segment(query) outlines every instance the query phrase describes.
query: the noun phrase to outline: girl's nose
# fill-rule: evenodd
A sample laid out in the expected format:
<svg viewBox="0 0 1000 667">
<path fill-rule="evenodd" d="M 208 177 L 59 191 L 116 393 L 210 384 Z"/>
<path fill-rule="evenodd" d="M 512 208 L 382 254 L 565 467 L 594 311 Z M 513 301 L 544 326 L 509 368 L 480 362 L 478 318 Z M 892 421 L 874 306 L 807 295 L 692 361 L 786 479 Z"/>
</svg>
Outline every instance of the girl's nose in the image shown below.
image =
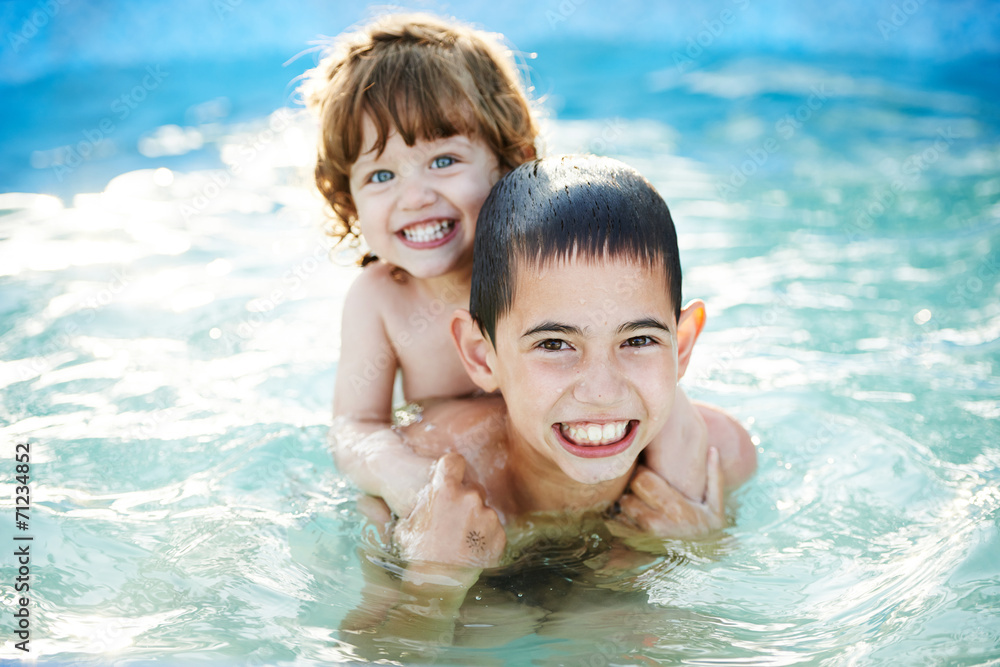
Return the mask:
<svg viewBox="0 0 1000 667">
<path fill-rule="evenodd" d="M 432 187 L 418 174 L 413 174 L 405 178 L 400 200 L 400 206 L 405 210 L 417 210 L 425 207 L 433 203 L 436 199 L 436 193 Z"/>
</svg>

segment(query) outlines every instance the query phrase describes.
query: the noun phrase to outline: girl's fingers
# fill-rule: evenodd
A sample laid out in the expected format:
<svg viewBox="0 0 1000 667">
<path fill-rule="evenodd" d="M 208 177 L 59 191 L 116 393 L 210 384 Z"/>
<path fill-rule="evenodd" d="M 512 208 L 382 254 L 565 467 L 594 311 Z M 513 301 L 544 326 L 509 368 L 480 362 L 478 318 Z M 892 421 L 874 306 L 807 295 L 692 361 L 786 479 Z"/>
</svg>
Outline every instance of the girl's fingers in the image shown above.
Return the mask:
<svg viewBox="0 0 1000 667">
<path fill-rule="evenodd" d="M 638 470 L 631 483 L 633 493 L 651 507 L 655 509 L 666 510 L 677 507 L 683 507 L 689 504 L 690 500 L 660 476 L 642 465 Z"/>
<path fill-rule="evenodd" d="M 632 529 L 637 529 L 643 531 L 648 531 L 650 526 L 649 520 L 650 516 L 653 512 L 647 504 L 633 494 L 628 493 L 619 498 L 620 513 L 615 520 L 622 525 Z"/>
<path fill-rule="evenodd" d="M 432 483 L 437 487 L 445 486 L 449 483 L 457 485 L 461 485 L 464 475 L 466 464 L 465 459 L 459 454 L 452 452 L 441 457 L 438 461 L 435 467 Z"/>
</svg>

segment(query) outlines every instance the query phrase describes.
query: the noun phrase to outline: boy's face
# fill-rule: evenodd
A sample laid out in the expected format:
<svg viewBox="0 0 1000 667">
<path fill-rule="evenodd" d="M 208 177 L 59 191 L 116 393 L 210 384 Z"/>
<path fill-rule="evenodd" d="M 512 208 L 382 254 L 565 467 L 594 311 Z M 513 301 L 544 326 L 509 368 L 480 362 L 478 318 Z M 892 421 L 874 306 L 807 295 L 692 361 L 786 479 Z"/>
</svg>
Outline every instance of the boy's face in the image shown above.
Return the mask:
<svg viewBox="0 0 1000 667">
<path fill-rule="evenodd" d="M 673 407 L 678 378 L 683 370 L 678 366 L 677 323 L 662 269 L 649 269 L 633 261 L 578 259 L 541 268 L 519 267 L 513 307 L 496 325 L 496 347 L 487 347 L 486 357 L 496 383 L 504 397 L 514 429 L 541 461 L 549 460 L 575 481 L 589 484 L 618 478 L 628 472 L 641 451 L 664 426 Z"/>
<path fill-rule="evenodd" d="M 363 236 L 374 253 L 382 259 L 421 279 L 441 276 L 456 270 L 470 270 L 476 221 L 482 204 L 501 174 L 497 158 L 483 141 L 462 135 L 428 141 L 419 139 L 414 146 L 408 146 L 395 130 L 389 136 L 384 150 L 379 156 L 374 149 L 378 133 L 369 117 L 364 117 L 362 129 L 363 151 L 350 170 L 350 186 Z"/>
</svg>

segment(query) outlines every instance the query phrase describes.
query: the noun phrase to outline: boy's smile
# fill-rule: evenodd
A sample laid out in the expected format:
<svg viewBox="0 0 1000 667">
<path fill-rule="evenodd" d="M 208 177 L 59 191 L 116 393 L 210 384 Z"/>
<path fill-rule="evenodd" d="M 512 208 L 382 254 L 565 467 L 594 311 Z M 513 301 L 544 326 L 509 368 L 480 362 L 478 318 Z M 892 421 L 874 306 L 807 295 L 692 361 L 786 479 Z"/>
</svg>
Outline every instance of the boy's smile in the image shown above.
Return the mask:
<svg viewBox="0 0 1000 667">
<path fill-rule="evenodd" d="M 351 192 L 364 238 L 377 256 L 419 278 L 439 277 L 457 270 L 470 270 L 475 227 L 479 211 L 490 190 L 501 174 L 496 156 L 481 140 L 461 135 L 432 140 L 420 140 L 408 147 L 397 131 L 391 131 L 381 155 L 375 150 L 376 132 L 371 118 L 365 117 L 362 127 L 363 151 L 350 169 Z"/>
<path fill-rule="evenodd" d="M 512 445 L 519 456 L 511 464 L 551 468 L 554 464 L 567 476 L 587 485 L 619 478 L 630 470 L 642 450 L 665 424 L 673 406 L 678 376 L 676 325 L 662 270 L 627 260 L 592 260 L 584 258 L 550 263 L 542 268 L 519 265 L 512 309 L 497 322 L 496 345 L 486 356 L 505 399 L 512 424 Z"/>
<path fill-rule="evenodd" d="M 615 455 L 626 449 L 634 438 L 636 422 L 632 420 L 620 420 L 608 422 L 595 422 L 561 423 L 552 425 L 562 446 L 575 455 L 586 458 L 596 458 Z"/>
</svg>

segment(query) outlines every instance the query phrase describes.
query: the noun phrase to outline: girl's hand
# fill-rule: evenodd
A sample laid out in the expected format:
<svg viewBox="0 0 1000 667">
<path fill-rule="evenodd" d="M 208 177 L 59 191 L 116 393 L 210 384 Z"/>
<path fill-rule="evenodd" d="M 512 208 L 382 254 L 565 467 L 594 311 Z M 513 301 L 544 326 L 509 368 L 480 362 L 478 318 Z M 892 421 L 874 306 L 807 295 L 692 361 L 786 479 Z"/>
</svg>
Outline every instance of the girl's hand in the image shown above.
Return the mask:
<svg viewBox="0 0 1000 667">
<path fill-rule="evenodd" d="M 497 566 L 506 544 L 504 529 L 496 512 L 485 504 L 483 493 L 480 489 L 464 480 L 466 460 L 458 453 L 448 453 L 439 459 L 434 469 L 430 483 L 421 494 L 412 513 L 398 524 L 394 537 L 404 558 L 409 561 L 418 561 L 478 569 Z"/>
<path fill-rule="evenodd" d="M 708 452 L 706 493 L 701 502 L 691 500 L 647 467 L 640 465 L 630 483 L 630 490 L 619 499 L 620 514 L 608 524 L 612 533 L 622 537 L 627 537 L 642 534 L 658 538 L 690 539 L 704 537 L 720 530 L 725 526 L 724 491 L 719 452 L 713 446 Z"/>
</svg>

